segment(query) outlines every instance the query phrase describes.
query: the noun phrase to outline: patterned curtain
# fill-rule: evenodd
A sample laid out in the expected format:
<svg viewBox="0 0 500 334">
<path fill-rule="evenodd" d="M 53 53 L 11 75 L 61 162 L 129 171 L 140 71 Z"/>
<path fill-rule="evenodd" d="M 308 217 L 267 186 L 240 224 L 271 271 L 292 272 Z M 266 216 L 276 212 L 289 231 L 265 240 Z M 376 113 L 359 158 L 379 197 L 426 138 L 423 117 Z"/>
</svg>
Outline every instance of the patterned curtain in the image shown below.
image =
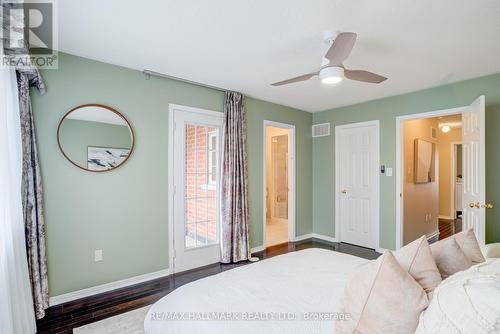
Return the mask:
<svg viewBox="0 0 500 334">
<path fill-rule="evenodd" d="M 45 87 L 38 71 L 36 69 L 32 71 L 17 71 L 17 75 L 19 98 L 19 103 L 23 154 L 22 187 L 22 197 L 29 271 L 34 302 L 35 312 L 37 319 L 44 317 L 45 311 L 49 306 L 48 278 L 45 243 L 45 227 L 42 210 L 42 191 L 40 167 L 38 160 L 35 131 L 34 127 L 30 94 L 30 86 L 37 87 L 40 93 L 45 93 Z"/>
<path fill-rule="evenodd" d="M 222 238 L 221 243 L 222 251 L 221 262 L 226 263 L 237 262 L 246 260 L 250 258 L 249 236 L 248 203 L 248 176 L 246 142 L 246 119 L 244 107 L 244 95 L 234 92 L 225 92 L 224 107 L 223 145 L 223 159 L 221 204 L 222 220 Z"/>
<path fill-rule="evenodd" d="M 20 118 L 23 154 L 22 161 L 22 194 L 23 214 L 29 271 L 32 289 L 33 301 L 37 320 L 45 316 L 45 311 L 49 306 L 48 280 L 45 241 L 45 226 L 42 211 L 42 198 L 41 175 L 38 160 L 30 94 L 30 87 L 36 87 L 41 94 L 45 94 L 45 86 L 38 69 L 25 66 L 16 69 L 18 88 Z M 24 29 L 16 28 L 17 44 L 12 41 L 13 35 L 10 35 L 11 39 L 2 41 L 3 50 L 11 56 L 19 59 L 29 57 L 30 52 L 24 37 Z M 9 20 L 24 21 L 24 16 L 12 16 L 7 19 L 4 15 L 11 12 L 6 10 L 2 10 L 2 30 L 10 29 L 6 25 Z M 14 6 L 18 1 L 11 1 L 7 2 L 1 1 L 2 9 Z M 12 50 L 9 45 L 16 45 Z M 14 26 L 23 26 L 22 23 Z M 6 36 L 5 32 L 2 36 Z"/>
</svg>

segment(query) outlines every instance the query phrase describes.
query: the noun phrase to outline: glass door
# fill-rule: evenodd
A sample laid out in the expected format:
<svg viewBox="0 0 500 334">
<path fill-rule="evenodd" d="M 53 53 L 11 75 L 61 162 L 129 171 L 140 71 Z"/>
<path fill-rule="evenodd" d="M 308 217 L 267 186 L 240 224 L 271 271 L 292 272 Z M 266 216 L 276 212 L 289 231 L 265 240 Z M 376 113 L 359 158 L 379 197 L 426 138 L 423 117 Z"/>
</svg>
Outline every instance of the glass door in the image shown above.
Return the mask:
<svg viewBox="0 0 500 334">
<path fill-rule="evenodd" d="M 220 177 L 222 113 L 199 113 L 181 110 L 175 110 L 174 119 L 175 124 L 174 141 L 174 223 L 174 271 L 178 272 L 218 262 L 220 258 L 219 236 L 220 228 Z"/>
</svg>

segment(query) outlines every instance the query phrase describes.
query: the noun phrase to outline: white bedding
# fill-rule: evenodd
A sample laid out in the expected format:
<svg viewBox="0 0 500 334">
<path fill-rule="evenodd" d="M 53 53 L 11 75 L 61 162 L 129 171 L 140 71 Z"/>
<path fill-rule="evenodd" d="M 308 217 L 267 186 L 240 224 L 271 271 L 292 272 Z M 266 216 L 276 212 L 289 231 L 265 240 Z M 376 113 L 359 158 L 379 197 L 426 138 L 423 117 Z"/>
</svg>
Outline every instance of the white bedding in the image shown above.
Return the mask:
<svg viewBox="0 0 500 334">
<path fill-rule="evenodd" d="M 354 268 L 368 261 L 361 258 L 337 252 L 321 249 L 308 249 L 275 257 L 252 264 L 240 267 L 184 285 L 163 298 L 152 306 L 145 319 L 144 325 L 146 334 L 187 334 L 204 333 L 211 334 L 302 333 L 334 333 L 334 320 L 304 320 L 305 312 L 328 314 L 337 312 L 338 305 L 349 275 Z M 212 319 L 223 316 L 237 318 L 241 320 L 226 321 L 216 320 L 197 320 L 192 318 Z M 255 320 L 273 317 L 294 317 L 294 320 Z M 245 316 L 254 317 L 252 321 L 241 319 Z M 171 317 L 178 317 L 172 321 Z"/>
</svg>

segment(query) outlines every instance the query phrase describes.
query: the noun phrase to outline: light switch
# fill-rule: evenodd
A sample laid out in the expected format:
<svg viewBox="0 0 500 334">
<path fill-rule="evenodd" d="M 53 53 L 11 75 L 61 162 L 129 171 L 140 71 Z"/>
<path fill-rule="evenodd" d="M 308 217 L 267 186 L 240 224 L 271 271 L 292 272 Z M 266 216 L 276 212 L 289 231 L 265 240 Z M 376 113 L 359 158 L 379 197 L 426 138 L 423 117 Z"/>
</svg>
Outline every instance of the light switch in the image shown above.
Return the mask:
<svg viewBox="0 0 500 334">
<path fill-rule="evenodd" d="M 103 261 L 103 251 L 101 250 L 95 250 L 94 255 L 94 261 L 97 262 Z"/>
<path fill-rule="evenodd" d="M 386 168 L 386 176 L 390 177 L 391 176 L 393 175 L 393 168 L 388 168 L 390 167 Z"/>
</svg>

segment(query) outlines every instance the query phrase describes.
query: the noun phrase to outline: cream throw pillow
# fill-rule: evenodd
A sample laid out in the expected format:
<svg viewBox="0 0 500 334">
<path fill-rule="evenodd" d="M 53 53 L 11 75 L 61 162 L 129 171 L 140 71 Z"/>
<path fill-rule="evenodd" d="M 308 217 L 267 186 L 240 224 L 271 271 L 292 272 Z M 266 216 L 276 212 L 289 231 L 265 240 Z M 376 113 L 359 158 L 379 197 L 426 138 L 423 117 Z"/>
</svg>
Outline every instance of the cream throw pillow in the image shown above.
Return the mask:
<svg viewBox="0 0 500 334">
<path fill-rule="evenodd" d="M 440 241 L 435 243 L 430 246 L 433 253 L 440 250 L 439 249 L 446 242 L 450 239 L 455 239 L 457 243 L 467 257 L 474 264 L 480 263 L 485 261 L 484 257 L 476 237 L 472 229 L 467 230 L 459 233 Z"/>
<path fill-rule="evenodd" d="M 457 242 L 455 238 L 451 237 L 435 243 L 437 246 L 431 245 L 432 254 L 443 279 L 445 279 L 452 275 L 456 273 L 467 269 L 472 266 L 472 262 L 465 254 Z"/>
<path fill-rule="evenodd" d="M 460 247 L 468 258 L 471 260 L 473 264 L 483 263 L 485 260 L 478 242 L 473 229 L 470 229 L 454 235 L 454 237 Z"/>
<path fill-rule="evenodd" d="M 430 247 L 425 236 L 422 237 L 401 248 L 393 253 L 400 265 L 404 269 L 420 284 L 427 294 L 430 300 L 433 290 L 441 283 L 442 279 L 440 272 L 433 257 Z"/>
<path fill-rule="evenodd" d="M 428 300 L 425 292 L 422 288 L 401 266 L 391 252 L 387 252 L 378 259 L 361 266 L 353 273 L 345 290 L 342 302 L 341 312 L 347 315 L 346 320 L 340 320 L 335 323 L 335 334 L 400 334 L 413 333 L 417 327 L 419 315 L 428 305 Z"/>
</svg>

